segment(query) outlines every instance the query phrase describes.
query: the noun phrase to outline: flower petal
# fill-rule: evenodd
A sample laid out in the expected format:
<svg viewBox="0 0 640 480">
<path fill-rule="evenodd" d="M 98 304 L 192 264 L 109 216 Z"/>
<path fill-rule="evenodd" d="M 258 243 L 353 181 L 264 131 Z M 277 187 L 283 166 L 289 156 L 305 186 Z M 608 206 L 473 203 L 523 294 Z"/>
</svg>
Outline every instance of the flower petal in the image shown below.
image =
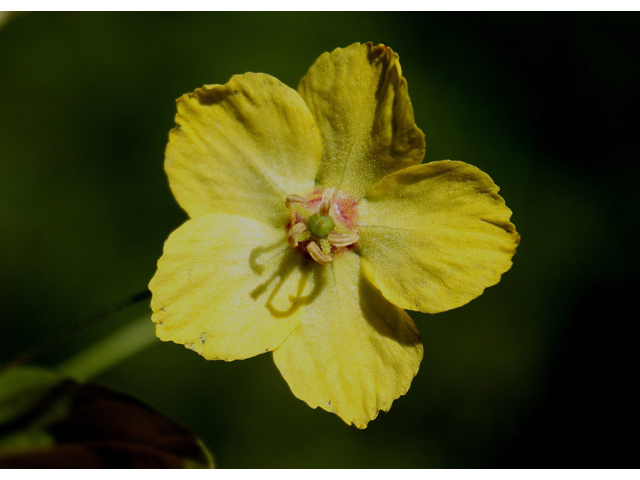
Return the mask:
<svg viewBox="0 0 640 480">
<path fill-rule="evenodd" d="M 176 127 L 171 131 L 166 153 L 165 167 L 173 193 L 181 206 L 193 218 L 209 213 L 224 213 L 237 214 L 267 222 L 275 226 L 286 222 L 287 216 L 284 200 L 289 193 L 303 193 L 312 188 L 321 157 L 320 135 L 308 108 L 297 92 L 267 74 L 249 73 L 233 77 L 226 85 L 205 86 L 180 98 L 177 103 Z"/>
<path fill-rule="evenodd" d="M 487 174 L 468 164 L 454 161 L 441 161 L 411 167 L 386 177 L 370 189 L 359 205 L 359 248 L 363 258 L 363 271 L 380 289 L 386 298 L 399 307 L 431 313 L 449 310 L 463 305 L 481 294 L 485 288 L 498 283 L 502 274 L 508 270 L 520 238 L 510 220 L 511 212 L 497 193 L 499 189 Z"/>
<path fill-rule="evenodd" d="M 164 247 L 164 253 L 158 263 L 158 270 L 148 286 L 153 293 L 151 305 L 157 336 L 162 340 L 183 344 L 209 359 L 233 360 L 246 358 L 277 348 L 298 325 L 307 299 L 305 295 L 310 263 L 286 244 L 283 231 L 241 216 L 222 214 L 209 214 L 187 222 L 171 234 Z"/>
<path fill-rule="evenodd" d="M 393 400 L 406 393 L 422 359 L 423 348 L 416 326 L 406 312 L 389 303 L 361 274 L 358 256 L 350 252 L 338 256 L 331 264 L 318 270 L 323 273 L 321 294 L 308 305 L 302 323 L 274 352 L 274 360 L 294 394 L 314 408 L 319 407 L 337 414 L 348 424 L 353 423 L 359 428 L 365 428 L 368 422 L 376 417 L 379 410 L 388 411 Z"/>
<path fill-rule="evenodd" d="M 301 81 L 298 90 L 311 110 L 322 135 L 323 148 L 321 169 L 317 177 L 320 184 L 347 192 L 357 198 L 365 194 L 369 187 L 387 174 L 421 162 L 424 155 L 425 146 L 423 133 L 415 126 L 413 110 L 408 95 L 407 81 L 403 78 L 397 54 L 387 46 L 367 44 L 356 44 L 321 55 Z"/>
</svg>

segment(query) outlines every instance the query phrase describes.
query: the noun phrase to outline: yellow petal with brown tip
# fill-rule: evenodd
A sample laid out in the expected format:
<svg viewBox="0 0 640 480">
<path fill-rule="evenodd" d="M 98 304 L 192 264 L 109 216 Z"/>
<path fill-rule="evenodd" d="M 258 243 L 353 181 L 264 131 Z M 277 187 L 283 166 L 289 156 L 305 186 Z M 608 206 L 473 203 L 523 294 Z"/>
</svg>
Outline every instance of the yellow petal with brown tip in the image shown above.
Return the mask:
<svg viewBox="0 0 640 480">
<path fill-rule="evenodd" d="M 310 111 L 298 93 L 269 75 L 248 73 L 233 77 L 227 84 L 206 86 L 182 97 L 177 102 L 176 127 L 171 131 L 166 152 L 165 167 L 174 196 L 187 213 L 193 218 L 209 213 L 225 213 L 242 215 L 277 226 L 285 225 L 288 213 L 284 203 L 288 194 L 311 190 L 319 166 L 321 151 L 320 136 Z"/>
<path fill-rule="evenodd" d="M 354 45 L 321 55 L 301 81 L 298 90 L 309 107 L 320 130 L 323 145 L 322 162 L 318 177 L 319 183 L 326 187 L 336 188 L 357 198 L 365 194 L 369 187 L 387 174 L 422 162 L 425 146 L 423 133 L 415 124 L 413 110 L 408 94 L 407 82 L 402 75 L 398 55 L 387 46 L 367 44 Z"/>
</svg>

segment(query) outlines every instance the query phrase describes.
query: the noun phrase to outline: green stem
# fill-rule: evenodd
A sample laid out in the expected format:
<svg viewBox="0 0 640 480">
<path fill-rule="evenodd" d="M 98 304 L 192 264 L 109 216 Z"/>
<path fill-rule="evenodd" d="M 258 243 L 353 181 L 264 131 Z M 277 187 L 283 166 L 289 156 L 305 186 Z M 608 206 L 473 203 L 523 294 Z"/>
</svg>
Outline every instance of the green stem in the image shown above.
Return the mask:
<svg viewBox="0 0 640 480">
<path fill-rule="evenodd" d="M 154 325 L 150 320 L 149 314 L 145 314 L 124 327 L 58 366 L 56 370 L 79 381 L 85 381 L 103 372 L 157 341 Z"/>
<path fill-rule="evenodd" d="M 12 368 L 28 362 L 42 353 L 50 349 L 59 345 L 73 336 L 98 323 L 115 313 L 135 304 L 151 297 L 151 292 L 147 289 L 103 309 L 87 320 L 77 325 L 60 335 L 42 344 L 32 348 L 0 367 L 0 374 Z"/>
</svg>

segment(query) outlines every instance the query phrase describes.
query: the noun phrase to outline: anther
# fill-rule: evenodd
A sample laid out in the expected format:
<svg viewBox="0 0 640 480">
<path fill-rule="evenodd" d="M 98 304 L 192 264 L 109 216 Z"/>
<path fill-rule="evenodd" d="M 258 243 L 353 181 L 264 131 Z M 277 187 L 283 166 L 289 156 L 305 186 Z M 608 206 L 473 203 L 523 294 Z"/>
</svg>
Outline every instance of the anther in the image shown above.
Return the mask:
<svg viewBox="0 0 640 480">
<path fill-rule="evenodd" d="M 292 206 L 290 205 L 297 204 L 306 207 L 308 203 L 306 198 L 300 195 L 295 194 L 291 194 L 286 197 L 285 204 L 288 209 Z"/>
<path fill-rule="evenodd" d="M 328 188 L 324 190 L 318 212 L 322 216 L 326 216 L 329 214 L 331 206 L 336 190 L 332 188 Z"/>
<path fill-rule="evenodd" d="M 324 254 L 321 248 L 314 241 L 310 241 L 307 246 L 307 250 L 313 260 L 320 264 L 325 265 L 331 262 L 334 258 L 329 254 Z"/>
<path fill-rule="evenodd" d="M 298 246 L 298 238 L 307 228 L 306 223 L 300 222 L 292 226 L 289 230 L 287 234 L 287 241 L 290 246 L 294 248 Z"/>
<path fill-rule="evenodd" d="M 355 243 L 359 240 L 359 235 L 355 232 L 351 232 L 347 234 L 334 232 L 330 232 L 327 237 L 328 240 L 331 245 L 339 248 L 344 247 L 351 245 Z"/>
</svg>

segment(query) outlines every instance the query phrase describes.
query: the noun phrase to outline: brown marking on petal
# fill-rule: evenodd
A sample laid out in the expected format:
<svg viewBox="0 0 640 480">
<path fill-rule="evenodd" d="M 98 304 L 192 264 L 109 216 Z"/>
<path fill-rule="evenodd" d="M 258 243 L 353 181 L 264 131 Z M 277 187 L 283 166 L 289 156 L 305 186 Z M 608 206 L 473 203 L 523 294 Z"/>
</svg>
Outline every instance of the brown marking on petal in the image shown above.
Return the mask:
<svg viewBox="0 0 640 480">
<path fill-rule="evenodd" d="M 377 63 L 383 60 L 386 55 L 386 57 L 390 56 L 391 50 L 390 48 L 385 46 L 384 44 L 380 44 L 374 47 L 371 41 L 366 44 L 369 48 L 368 59 L 371 63 Z"/>
</svg>

